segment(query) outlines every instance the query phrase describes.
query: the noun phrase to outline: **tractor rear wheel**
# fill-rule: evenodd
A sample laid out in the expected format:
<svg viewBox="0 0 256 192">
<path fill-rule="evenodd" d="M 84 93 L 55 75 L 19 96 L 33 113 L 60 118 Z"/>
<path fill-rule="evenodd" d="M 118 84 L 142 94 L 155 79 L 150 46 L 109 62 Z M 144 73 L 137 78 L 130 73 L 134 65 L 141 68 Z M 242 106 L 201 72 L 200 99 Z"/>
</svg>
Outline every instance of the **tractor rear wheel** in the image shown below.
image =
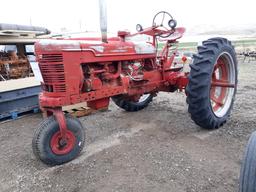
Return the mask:
<svg viewBox="0 0 256 192">
<path fill-rule="evenodd" d="M 112 97 L 113 102 L 118 106 L 123 109 L 130 112 L 138 111 L 143 109 L 148 106 L 148 104 L 152 101 L 153 97 L 153 94 L 145 94 L 143 95 L 135 98 L 133 97 L 127 97 L 123 95 L 120 95 Z"/>
<path fill-rule="evenodd" d="M 211 129 L 218 128 L 224 124 L 229 116 L 230 115 L 235 97 L 237 86 L 237 63 L 235 51 L 229 40 L 222 38 L 213 38 L 206 41 L 204 41 L 202 46 L 198 46 L 198 54 L 193 56 L 193 63 L 190 65 L 191 69 L 189 76 L 189 82 L 186 89 L 187 96 L 188 110 L 195 123 L 203 128 Z"/>
<path fill-rule="evenodd" d="M 244 158 L 242 164 L 240 174 L 240 192 L 255 192 L 256 190 L 256 132 L 253 132 L 248 142 L 244 156 Z"/>
<path fill-rule="evenodd" d="M 85 140 L 84 130 L 81 124 L 77 119 L 67 115 L 66 118 L 66 122 L 68 130 L 67 129 L 66 136 L 67 137 L 64 141 L 61 137 L 59 125 L 54 116 L 49 117 L 42 122 L 35 132 L 32 142 L 33 153 L 34 153 L 36 157 L 46 164 L 51 165 L 59 165 L 67 162 L 72 160 L 78 156 L 82 150 L 84 146 Z"/>
</svg>

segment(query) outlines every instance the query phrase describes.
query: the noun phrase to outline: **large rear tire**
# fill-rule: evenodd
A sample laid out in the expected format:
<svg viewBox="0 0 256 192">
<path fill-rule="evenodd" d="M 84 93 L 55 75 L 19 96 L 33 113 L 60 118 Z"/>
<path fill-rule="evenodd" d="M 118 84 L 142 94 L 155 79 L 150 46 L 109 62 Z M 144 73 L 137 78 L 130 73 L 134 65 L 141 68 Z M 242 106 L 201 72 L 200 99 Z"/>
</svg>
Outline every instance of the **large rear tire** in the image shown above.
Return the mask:
<svg viewBox="0 0 256 192">
<path fill-rule="evenodd" d="M 32 142 L 32 147 L 34 155 L 44 163 L 50 165 L 59 165 L 67 162 L 72 160 L 78 156 L 82 150 L 84 146 L 85 141 L 85 137 L 84 130 L 81 123 L 76 118 L 66 115 L 66 123 L 68 129 L 66 135 L 67 139 L 64 141 L 62 141 L 61 137 L 58 123 L 54 117 L 52 116 L 48 118 L 43 121 L 35 132 Z"/>
<path fill-rule="evenodd" d="M 242 164 L 240 174 L 240 192 L 255 192 L 256 190 L 256 132 L 253 132 L 248 142 L 244 156 L 244 158 Z"/>
<path fill-rule="evenodd" d="M 130 112 L 133 112 L 141 110 L 148 106 L 148 104 L 152 101 L 153 97 L 153 94 L 145 94 L 139 97 L 138 101 L 134 101 L 133 98 L 127 97 L 123 95 L 120 95 L 112 97 L 113 102 L 118 106 L 123 109 Z"/>
<path fill-rule="evenodd" d="M 191 69 L 189 76 L 189 82 L 186 89 L 187 96 L 188 110 L 195 123 L 203 128 L 211 129 L 220 127 L 225 123 L 230 115 L 235 97 L 237 86 L 237 63 L 235 51 L 229 40 L 222 38 L 214 38 L 204 41 L 202 46 L 198 46 L 198 54 L 193 56 L 193 63 L 190 65 Z"/>
</svg>

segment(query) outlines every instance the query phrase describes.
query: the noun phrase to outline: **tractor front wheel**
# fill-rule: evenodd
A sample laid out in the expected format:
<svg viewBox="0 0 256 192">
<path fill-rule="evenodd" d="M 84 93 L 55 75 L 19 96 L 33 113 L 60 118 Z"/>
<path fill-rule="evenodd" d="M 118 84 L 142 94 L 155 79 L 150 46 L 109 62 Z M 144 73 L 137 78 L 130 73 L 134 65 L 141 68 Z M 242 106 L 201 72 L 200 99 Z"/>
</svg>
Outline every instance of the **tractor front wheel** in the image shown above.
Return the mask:
<svg viewBox="0 0 256 192">
<path fill-rule="evenodd" d="M 130 112 L 138 111 L 143 109 L 148 106 L 148 104 L 152 101 L 153 97 L 153 94 L 143 94 L 145 95 L 130 97 L 128 97 L 124 95 L 120 95 L 112 97 L 113 102 L 118 106 L 123 109 Z"/>
<path fill-rule="evenodd" d="M 67 162 L 72 160 L 78 156 L 82 150 L 84 146 L 85 140 L 84 130 L 80 122 L 76 119 L 70 116 L 66 116 L 66 123 L 68 129 L 66 133 L 66 140 L 62 139 L 58 123 L 54 117 L 55 116 L 51 116 L 43 121 L 35 132 L 32 142 L 33 153 L 34 153 L 36 157 L 46 164 L 51 165 L 59 165 Z"/>
<path fill-rule="evenodd" d="M 193 63 L 190 65 L 191 69 L 189 76 L 189 82 L 186 89 L 187 96 L 188 110 L 194 122 L 203 128 L 211 129 L 218 128 L 224 124 L 229 116 L 232 108 L 235 97 L 237 86 L 237 63 L 235 51 L 229 40 L 222 38 L 213 38 L 203 42 L 203 45 L 198 47 L 198 54 L 193 56 Z"/>
</svg>

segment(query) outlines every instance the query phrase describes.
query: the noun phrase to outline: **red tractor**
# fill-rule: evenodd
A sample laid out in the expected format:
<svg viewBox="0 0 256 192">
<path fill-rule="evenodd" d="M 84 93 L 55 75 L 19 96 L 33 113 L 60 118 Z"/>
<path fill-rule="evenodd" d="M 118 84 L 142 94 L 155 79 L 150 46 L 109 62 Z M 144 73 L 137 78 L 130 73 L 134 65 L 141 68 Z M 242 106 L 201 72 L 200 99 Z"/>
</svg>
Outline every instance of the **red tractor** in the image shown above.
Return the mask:
<svg viewBox="0 0 256 192">
<path fill-rule="evenodd" d="M 224 124 L 230 115 L 235 96 L 237 84 L 237 63 L 235 51 L 229 40 L 222 38 L 213 38 L 203 42 L 198 48 L 198 54 L 193 56 L 193 62 L 190 66 L 190 72 L 184 72 L 182 67 L 173 67 L 173 61 L 177 52 L 178 39 L 182 37 L 185 29 L 181 27 L 176 27 L 176 22 L 168 12 L 161 11 L 155 15 L 151 27 L 143 29 L 141 25 L 137 25 L 137 33 L 131 34 L 125 31 L 119 31 L 117 37 L 107 38 L 105 24 L 101 22 L 102 38 L 85 38 L 49 40 L 41 40 L 35 44 L 37 58 L 43 79 L 42 85 L 43 91 L 40 95 L 40 104 L 42 111 L 48 115 L 35 132 L 32 144 L 35 156 L 45 163 L 51 165 L 62 164 L 76 158 L 83 149 L 85 140 L 84 129 L 78 119 L 65 115 L 62 111 L 63 106 L 84 102 L 93 109 L 105 108 L 109 105 L 110 97 L 116 105 L 125 110 L 133 112 L 144 109 L 160 91 L 168 92 L 185 91 L 187 96 L 188 110 L 195 123 L 203 128 L 210 129 L 218 128 Z M 158 51 L 158 41 L 164 41 L 165 44 L 161 51 Z"/>
</svg>

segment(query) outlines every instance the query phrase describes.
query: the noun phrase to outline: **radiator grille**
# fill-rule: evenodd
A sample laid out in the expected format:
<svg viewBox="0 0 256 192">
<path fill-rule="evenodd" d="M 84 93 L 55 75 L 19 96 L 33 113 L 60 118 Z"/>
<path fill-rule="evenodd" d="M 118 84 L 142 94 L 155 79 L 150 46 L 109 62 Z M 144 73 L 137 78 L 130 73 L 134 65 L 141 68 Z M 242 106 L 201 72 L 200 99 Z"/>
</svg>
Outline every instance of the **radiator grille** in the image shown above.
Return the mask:
<svg viewBox="0 0 256 192">
<path fill-rule="evenodd" d="M 63 62 L 63 59 L 62 54 L 43 54 L 41 58 L 41 62 Z"/>
<path fill-rule="evenodd" d="M 39 60 L 39 64 L 40 68 L 43 78 L 46 90 L 46 91 L 51 92 L 64 92 L 66 91 L 65 78 L 64 67 L 63 63 L 63 59 L 62 54 L 43 54 Z"/>
</svg>

